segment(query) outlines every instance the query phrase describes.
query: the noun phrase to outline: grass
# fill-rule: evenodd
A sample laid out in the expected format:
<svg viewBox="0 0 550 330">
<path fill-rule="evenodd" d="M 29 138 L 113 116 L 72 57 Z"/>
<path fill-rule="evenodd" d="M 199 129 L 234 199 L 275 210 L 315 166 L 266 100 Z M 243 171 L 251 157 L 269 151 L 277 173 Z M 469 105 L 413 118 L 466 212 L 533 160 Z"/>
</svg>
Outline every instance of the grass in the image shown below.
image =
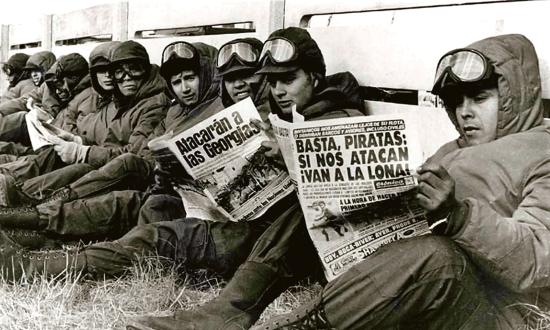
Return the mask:
<svg viewBox="0 0 550 330">
<path fill-rule="evenodd" d="M 127 320 L 132 317 L 144 315 L 167 315 L 178 309 L 192 309 L 207 302 L 217 296 L 223 286 L 222 280 L 205 272 L 198 272 L 191 274 L 178 274 L 175 270 L 159 267 L 159 259 L 147 259 L 130 270 L 129 274 L 121 278 L 98 281 L 87 280 L 76 276 L 68 275 L 55 279 L 40 277 L 28 282 L 23 282 L 15 285 L 0 282 L 0 329 L 26 330 L 31 329 L 124 329 Z M 269 306 L 262 316 L 262 319 L 287 312 L 309 300 L 320 291 L 320 285 L 309 285 L 291 288 Z"/>
<path fill-rule="evenodd" d="M 88 329 L 123 329 L 129 318 L 145 315 L 163 316 L 169 315 L 176 310 L 189 310 L 206 303 L 218 295 L 224 284 L 223 280 L 204 271 L 182 274 L 173 269 L 162 267 L 158 258 L 148 258 L 133 267 L 126 276 L 116 279 L 109 279 L 101 281 L 87 280 L 76 275 L 64 275 L 54 279 L 40 277 L 13 285 L 0 281 L 0 330 L 18 330 L 39 329 L 43 330 Z M 286 313 L 311 300 L 320 292 L 321 286 L 317 284 L 306 283 L 289 289 L 271 304 L 260 317 L 259 324 L 272 316 Z M 541 320 L 537 324 L 527 330 L 550 330 L 550 315 L 535 306 L 522 305 Z"/>
</svg>

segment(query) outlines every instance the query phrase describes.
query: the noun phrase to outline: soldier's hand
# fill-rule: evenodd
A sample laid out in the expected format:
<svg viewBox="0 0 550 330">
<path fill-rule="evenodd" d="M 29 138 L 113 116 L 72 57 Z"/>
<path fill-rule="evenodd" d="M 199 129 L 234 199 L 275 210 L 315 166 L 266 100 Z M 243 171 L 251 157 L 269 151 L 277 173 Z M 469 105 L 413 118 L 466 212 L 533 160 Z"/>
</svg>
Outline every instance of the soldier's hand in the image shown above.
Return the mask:
<svg viewBox="0 0 550 330">
<path fill-rule="evenodd" d="M 268 141 L 263 141 L 261 145 L 263 146 L 265 156 L 272 159 L 275 162 L 281 165 L 285 165 L 283 157 L 277 141 L 272 131 L 271 125 L 268 123 L 252 119 L 251 124 L 265 132 L 269 139 Z"/>
<path fill-rule="evenodd" d="M 449 174 L 446 169 L 439 165 L 426 163 L 417 170 L 419 183 L 416 197 L 420 206 L 424 208 L 427 212 L 428 219 L 431 224 L 438 220 L 446 218 L 457 204 L 455 197 L 455 184 L 454 180 Z"/>
</svg>

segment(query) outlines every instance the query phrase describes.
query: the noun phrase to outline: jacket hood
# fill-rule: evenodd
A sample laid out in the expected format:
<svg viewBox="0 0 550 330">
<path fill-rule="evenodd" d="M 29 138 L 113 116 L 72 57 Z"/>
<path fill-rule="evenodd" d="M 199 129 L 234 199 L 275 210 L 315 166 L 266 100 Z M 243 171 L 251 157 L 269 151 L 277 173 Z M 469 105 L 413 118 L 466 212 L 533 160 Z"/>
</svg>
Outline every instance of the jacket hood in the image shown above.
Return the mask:
<svg viewBox="0 0 550 330">
<path fill-rule="evenodd" d="M 56 56 L 52 52 L 48 51 L 42 51 L 34 54 L 30 56 L 26 63 L 25 68 L 29 70 L 34 70 L 38 69 L 45 73 L 52 67 L 56 60 Z"/>
<path fill-rule="evenodd" d="M 320 82 L 314 92 L 314 95 L 310 103 L 301 113 L 305 118 L 305 120 L 311 120 L 325 115 L 330 112 L 340 110 L 353 109 L 365 114 L 365 109 L 360 92 L 360 86 L 355 77 L 349 72 L 341 72 L 330 76 L 326 76 L 324 81 Z M 277 114 L 280 118 L 288 121 L 292 120 L 291 115 L 284 114 L 271 93 L 269 93 L 269 102 L 272 113 Z"/>
<path fill-rule="evenodd" d="M 138 60 L 143 62 L 149 66 L 150 62 L 149 56 L 144 46 L 139 43 L 132 40 L 128 40 L 120 43 L 113 51 L 113 53 L 110 59 L 112 63 L 124 61 Z"/>
<path fill-rule="evenodd" d="M 59 78 L 70 76 L 78 76 L 82 78 L 88 74 L 89 70 L 88 63 L 84 57 L 77 53 L 73 53 L 66 55 L 59 58 L 55 65 L 53 65 L 47 73 L 52 73 Z"/>
<path fill-rule="evenodd" d="M 540 74 L 537 54 L 533 45 L 525 36 L 517 34 L 510 34 L 491 37 L 475 42 L 467 47 L 480 51 L 484 54 L 492 65 L 497 76 L 499 99 L 499 108 L 497 128 L 497 139 L 504 136 L 528 130 L 543 123 L 543 107 L 542 102 Z M 449 117 L 459 132 L 454 109 L 446 109 Z"/>
<path fill-rule="evenodd" d="M 109 42 L 105 42 L 100 44 L 93 49 L 90 53 L 89 57 L 90 69 L 92 69 L 98 66 L 105 66 L 110 64 L 114 53 L 117 47 L 118 47 L 123 43 L 119 41 L 111 41 Z"/>
<path fill-rule="evenodd" d="M 135 95 L 131 97 L 124 97 L 118 90 L 118 88 L 115 88 L 114 93 L 114 100 L 116 104 L 118 111 L 122 112 L 132 108 L 138 103 L 144 99 L 151 97 L 160 93 L 167 93 L 167 87 L 166 82 L 160 75 L 160 67 L 152 63 L 149 71 L 148 69 L 148 73 L 139 89 Z"/>
<path fill-rule="evenodd" d="M 72 53 L 61 57 L 52 65 L 45 75 L 45 82 L 52 95 L 56 95 L 52 80 L 56 78 L 61 78 L 69 76 L 75 76 L 79 78 L 78 81 L 71 91 L 71 98 L 61 104 L 62 107 L 79 93 L 91 85 L 91 84 L 88 72 L 88 63 L 79 53 Z"/>
<path fill-rule="evenodd" d="M 29 57 L 29 55 L 22 53 L 16 53 L 9 58 L 7 62 L 3 63 L 10 66 L 14 72 L 16 76 L 9 84 L 9 87 L 13 87 L 23 80 L 30 78 L 30 72 L 23 70 Z"/>
<path fill-rule="evenodd" d="M 106 98 L 111 95 L 112 95 L 112 91 L 107 91 L 102 88 L 98 83 L 96 74 L 98 67 L 107 66 L 111 64 L 111 58 L 115 50 L 122 42 L 118 41 L 112 41 L 103 43 L 95 47 L 91 52 L 89 56 L 90 66 L 90 73 L 91 83 L 95 91 L 104 98 Z"/>
<path fill-rule="evenodd" d="M 199 82 L 199 99 L 196 106 L 200 106 L 201 104 L 218 96 L 219 94 L 221 79 L 217 74 L 216 64 L 217 56 L 217 49 L 210 45 L 200 42 L 192 43 L 199 55 L 199 66 L 198 70 Z M 183 109 L 187 112 L 192 109 L 190 109 L 184 105 L 176 98 L 176 101 L 181 104 Z M 168 83 L 169 90 L 173 93 L 170 84 Z"/>
<path fill-rule="evenodd" d="M 25 65 L 29 58 L 29 55 L 22 53 L 17 53 L 13 55 L 4 63 L 10 65 L 13 69 L 17 71 L 21 71 L 23 70 Z"/>
</svg>

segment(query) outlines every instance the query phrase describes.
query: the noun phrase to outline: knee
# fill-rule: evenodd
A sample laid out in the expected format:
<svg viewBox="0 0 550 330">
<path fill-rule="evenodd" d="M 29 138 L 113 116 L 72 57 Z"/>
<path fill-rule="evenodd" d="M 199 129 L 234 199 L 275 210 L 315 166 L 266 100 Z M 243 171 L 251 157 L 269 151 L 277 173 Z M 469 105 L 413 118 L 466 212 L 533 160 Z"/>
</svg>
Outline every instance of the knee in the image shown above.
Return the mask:
<svg viewBox="0 0 550 330">
<path fill-rule="evenodd" d="M 439 236 L 427 235 L 401 240 L 384 246 L 351 269 L 355 268 L 354 272 L 365 275 L 370 274 L 376 277 L 380 274 L 385 274 L 393 272 L 400 273 L 405 272 L 409 276 L 416 281 L 428 276 L 460 278 L 462 275 L 468 263 L 466 256 L 454 242 L 448 238 Z"/>
</svg>

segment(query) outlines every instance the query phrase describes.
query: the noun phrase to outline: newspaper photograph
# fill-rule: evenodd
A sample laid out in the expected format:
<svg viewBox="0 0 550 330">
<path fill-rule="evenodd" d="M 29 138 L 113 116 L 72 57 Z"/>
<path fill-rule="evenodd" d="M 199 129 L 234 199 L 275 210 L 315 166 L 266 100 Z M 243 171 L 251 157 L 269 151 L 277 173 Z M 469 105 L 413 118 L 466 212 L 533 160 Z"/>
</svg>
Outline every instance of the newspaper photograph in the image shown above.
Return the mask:
<svg viewBox="0 0 550 330">
<path fill-rule="evenodd" d="M 291 130 L 292 152 L 297 176 L 298 194 L 308 230 L 321 259 L 328 281 L 332 280 L 385 244 L 404 238 L 424 234 L 429 232 L 423 209 L 414 201 L 414 189 L 416 185 L 415 170 L 423 161 L 415 118 L 406 114 L 385 115 L 335 119 L 292 124 Z"/>
<path fill-rule="evenodd" d="M 261 142 L 269 139 L 265 133 L 251 123 L 252 119 L 262 120 L 251 99 L 248 98 L 235 104 L 199 123 L 193 127 L 160 143 L 153 147 L 159 149 L 164 143 L 174 153 L 187 172 L 197 183 L 207 197 L 232 221 L 246 221 L 255 219 L 261 215 L 272 205 L 293 191 L 294 187 L 284 167 L 273 162 L 266 158 Z"/>
</svg>

